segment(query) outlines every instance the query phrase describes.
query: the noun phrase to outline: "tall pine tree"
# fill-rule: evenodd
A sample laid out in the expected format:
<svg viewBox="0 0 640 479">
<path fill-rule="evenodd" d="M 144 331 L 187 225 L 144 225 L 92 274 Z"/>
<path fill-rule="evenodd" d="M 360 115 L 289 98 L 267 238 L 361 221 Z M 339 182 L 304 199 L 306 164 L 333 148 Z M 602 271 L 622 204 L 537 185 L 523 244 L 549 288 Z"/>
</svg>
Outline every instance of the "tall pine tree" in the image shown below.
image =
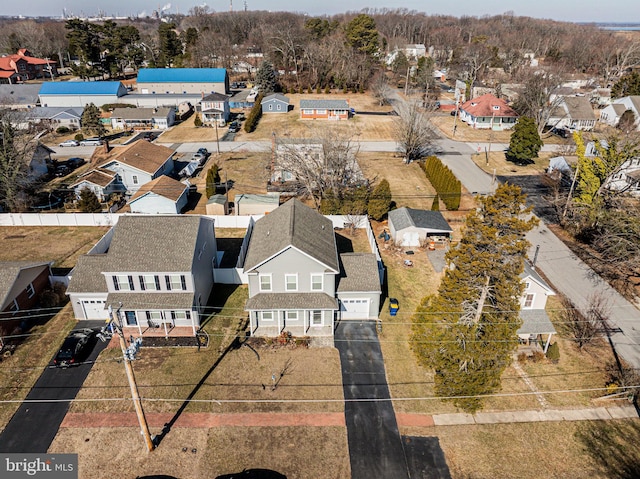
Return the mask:
<svg viewBox="0 0 640 479">
<path fill-rule="evenodd" d="M 523 286 L 519 277 L 523 270 L 526 251 L 529 245 L 524 235 L 536 224 L 537 219 L 523 219 L 531 211 L 525 207 L 525 198 L 519 187 L 506 184 L 498 187 L 494 195 L 480 199 L 480 208 L 467 217 L 463 236 L 458 246 L 448 252 L 446 258 L 449 266 L 443 278 L 437 295 L 424 298 L 413 317 L 413 349 L 420 363 L 435 371 L 435 392 L 466 411 L 473 412 L 482 407 L 482 396 L 499 390 L 501 375 L 510 362 L 512 354 L 517 344 L 517 330 L 520 326 L 519 311 Z"/>
</svg>

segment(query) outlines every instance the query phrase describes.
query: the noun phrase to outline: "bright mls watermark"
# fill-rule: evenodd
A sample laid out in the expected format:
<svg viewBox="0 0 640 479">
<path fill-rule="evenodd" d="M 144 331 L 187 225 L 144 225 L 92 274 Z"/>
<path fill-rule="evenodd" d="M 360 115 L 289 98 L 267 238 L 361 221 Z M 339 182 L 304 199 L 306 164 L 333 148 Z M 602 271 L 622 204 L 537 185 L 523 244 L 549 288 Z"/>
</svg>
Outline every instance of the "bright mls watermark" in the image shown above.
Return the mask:
<svg viewBox="0 0 640 479">
<path fill-rule="evenodd" d="M 78 454 L 31 454 L 0 454 L 0 479 L 28 478 L 65 479 L 78 479 Z"/>
</svg>

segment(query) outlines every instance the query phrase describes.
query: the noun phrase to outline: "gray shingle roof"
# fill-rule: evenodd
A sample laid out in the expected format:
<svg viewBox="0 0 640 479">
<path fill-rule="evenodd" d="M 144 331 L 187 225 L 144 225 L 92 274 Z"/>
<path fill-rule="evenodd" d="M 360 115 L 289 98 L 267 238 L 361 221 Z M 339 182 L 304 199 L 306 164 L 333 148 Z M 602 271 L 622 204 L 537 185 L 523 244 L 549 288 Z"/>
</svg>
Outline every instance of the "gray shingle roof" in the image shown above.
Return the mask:
<svg viewBox="0 0 640 479">
<path fill-rule="evenodd" d="M 5 105 L 13 105 L 36 104 L 38 100 L 40 88 L 41 84 L 21 84 L 17 85 L 13 84 L 0 84 L 0 98 Z"/>
<path fill-rule="evenodd" d="M 342 266 L 337 289 L 338 292 L 347 292 L 351 291 L 358 292 L 381 292 L 381 287 L 379 277 L 377 261 L 374 254 L 370 253 L 344 253 L 340 255 L 341 265 Z"/>
<path fill-rule="evenodd" d="M 300 100 L 300 109 L 316 109 L 339 110 L 349 110 L 349 103 L 345 100 L 315 100 Z"/>
<path fill-rule="evenodd" d="M 314 258 L 334 271 L 339 272 L 339 267 L 333 225 L 331 221 L 296 199 L 292 199 L 285 203 L 257 221 L 253 229 L 245 262 L 244 271 L 250 271 L 278 253 L 289 247 L 294 247 Z"/>
<path fill-rule="evenodd" d="M 409 227 L 414 227 L 451 232 L 452 229 L 439 211 L 420 210 L 403 207 L 389 212 L 388 216 L 396 231 Z"/>
<path fill-rule="evenodd" d="M 278 93 L 274 93 L 263 98 L 262 103 L 264 103 L 271 100 L 278 100 L 280 101 L 288 104 L 290 100 L 289 99 L 289 98 L 283 95 Z"/>
<path fill-rule="evenodd" d="M 111 118 L 127 120 L 149 120 L 153 118 L 168 118 L 171 108 L 161 107 L 159 108 L 115 108 L 112 113 Z"/>
<path fill-rule="evenodd" d="M 224 102 L 229 100 L 229 97 L 225 95 L 215 92 L 214 92 L 207 95 L 202 98 L 202 101 L 209 102 Z"/>
<path fill-rule="evenodd" d="M 595 116 L 593 110 L 589 101 L 586 97 L 565 97 L 564 101 L 567 108 L 569 117 L 573 120 L 595 120 Z"/>
<path fill-rule="evenodd" d="M 21 271 L 32 267 L 48 265 L 48 262 L 15 261 L 10 262 L 0 262 L 0 311 L 2 310 L 8 295 L 12 289 L 13 285 Z"/>
<path fill-rule="evenodd" d="M 152 216 L 125 216 L 121 217 L 115 227 L 114 235 L 108 253 L 111 259 L 109 271 L 115 271 L 154 272 L 191 271 L 200 222 L 207 221 L 211 223 L 211 228 L 213 232 L 213 221 L 196 215 L 174 216 L 150 215 Z"/>
<path fill-rule="evenodd" d="M 337 299 L 330 296 L 325 293 L 260 293 L 248 299 L 245 305 L 245 310 L 289 310 L 312 309 L 324 309 L 337 310 L 338 306 Z"/>
<path fill-rule="evenodd" d="M 194 293 L 125 293 L 120 292 L 116 293 L 110 293 L 107 297 L 106 302 L 106 306 L 118 307 L 121 302 L 123 308 L 150 309 L 171 308 L 192 309 L 194 302 Z"/>
<path fill-rule="evenodd" d="M 549 318 L 544 310 L 536 309 L 520 310 L 520 317 L 524 322 L 517 332 L 518 335 L 523 334 L 548 334 L 557 333 Z"/>
<path fill-rule="evenodd" d="M 105 279 L 102 272 L 110 268 L 111 259 L 105 254 L 97 254 L 95 255 L 84 255 L 79 257 L 75 266 L 71 273 L 71 278 L 67 289 L 67 293 L 105 293 L 108 291 Z"/>
<path fill-rule="evenodd" d="M 522 280 L 528 276 L 532 277 L 536 281 L 544 287 L 549 290 L 550 294 L 555 294 L 553 290 L 531 265 L 528 261 L 524 261 L 524 270 L 520 277 Z"/>
</svg>

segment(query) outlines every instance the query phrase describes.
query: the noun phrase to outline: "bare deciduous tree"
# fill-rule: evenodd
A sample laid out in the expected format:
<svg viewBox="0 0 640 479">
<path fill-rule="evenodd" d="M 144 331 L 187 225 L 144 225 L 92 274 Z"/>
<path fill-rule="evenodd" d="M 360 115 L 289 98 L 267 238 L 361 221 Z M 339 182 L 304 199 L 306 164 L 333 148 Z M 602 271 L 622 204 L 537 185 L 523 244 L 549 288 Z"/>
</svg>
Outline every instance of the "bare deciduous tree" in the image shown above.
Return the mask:
<svg viewBox="0 0 640 479">
<path fill-rule="evenodd" d="M 436 135 L 432 125 L 430 121 L 431 113 L 422 108 L 421 101 L 413 100 L 401 101 L 395 103 L 394 108 L 398 116 L 394 126 L 394 135 L 398 144 L 398 148 L 407 163 L 418 160 L 428 154 Z"/>
<path fill-rule="evenodd" d="M 577 348 L 582 349 L 598 337 L 600 337 L 608 331 L 609 327 L 609 320 L 610 308 L 609 303 L 606 297 L 599 293 L 594 293 L 587 298 L 587 302 L 585 310 L 581 311 L 572 301 L 565 297 L 561 299 L 563 308 L 560 315 L 564 330 L 574 339 Z"/>
<path fill-rule="evenodd" d="M 521 116 L 528 116 L 534 119 L 538 130 L 538 134 L 542 133 L 554 110 L 558 107 L 563 98 L 554 94 L 563 82 L 563 75 L 557 71 L 541 71 L 530 72 L 522 79 L 523 87 L 514 106 Z"/>
<path fill-rule="evenodd" d="M 364 178 L 356 160 L 356 156 L 359 150 L 359 145 L 351 133 L 339 128 L 327 128 L 317 132 L 310 131 L 307 138 L 294 140 L 277 140 L 276 169 L 281 172 L 287 172 L 303 185 L 306 194 L 310 195 L 313 199 L 315 207 L 319 209 L 322 198 L 329 189 L 336 195 L 346 189 L 363 184 Z"/>
</svg>

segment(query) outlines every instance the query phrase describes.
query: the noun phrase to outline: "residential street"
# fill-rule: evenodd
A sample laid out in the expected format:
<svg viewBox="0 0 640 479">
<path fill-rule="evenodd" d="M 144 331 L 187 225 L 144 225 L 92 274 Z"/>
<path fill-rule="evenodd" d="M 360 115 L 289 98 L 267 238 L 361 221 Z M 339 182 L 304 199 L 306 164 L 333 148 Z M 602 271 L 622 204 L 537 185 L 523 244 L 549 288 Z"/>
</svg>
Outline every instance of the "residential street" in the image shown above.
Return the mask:
<svg viewBox="0 0 640 479">
<path fill-rule="evenodd" d="M 34 386 L 0 435 L 0 452 L 7 453 L 42 453 L 47 452 L 69 408 L 71 400 L 75 398 L 91 369 L 94 361 L 108 343 L 98 341 L 85 362 L 78 366 L 63 369 L 50 366 L 45 369 Z M 95 326 L 94 322 L 88 321 L 88 327 Z M 97 322 L 102 325 L 102 321 Z"/>
</svg>

